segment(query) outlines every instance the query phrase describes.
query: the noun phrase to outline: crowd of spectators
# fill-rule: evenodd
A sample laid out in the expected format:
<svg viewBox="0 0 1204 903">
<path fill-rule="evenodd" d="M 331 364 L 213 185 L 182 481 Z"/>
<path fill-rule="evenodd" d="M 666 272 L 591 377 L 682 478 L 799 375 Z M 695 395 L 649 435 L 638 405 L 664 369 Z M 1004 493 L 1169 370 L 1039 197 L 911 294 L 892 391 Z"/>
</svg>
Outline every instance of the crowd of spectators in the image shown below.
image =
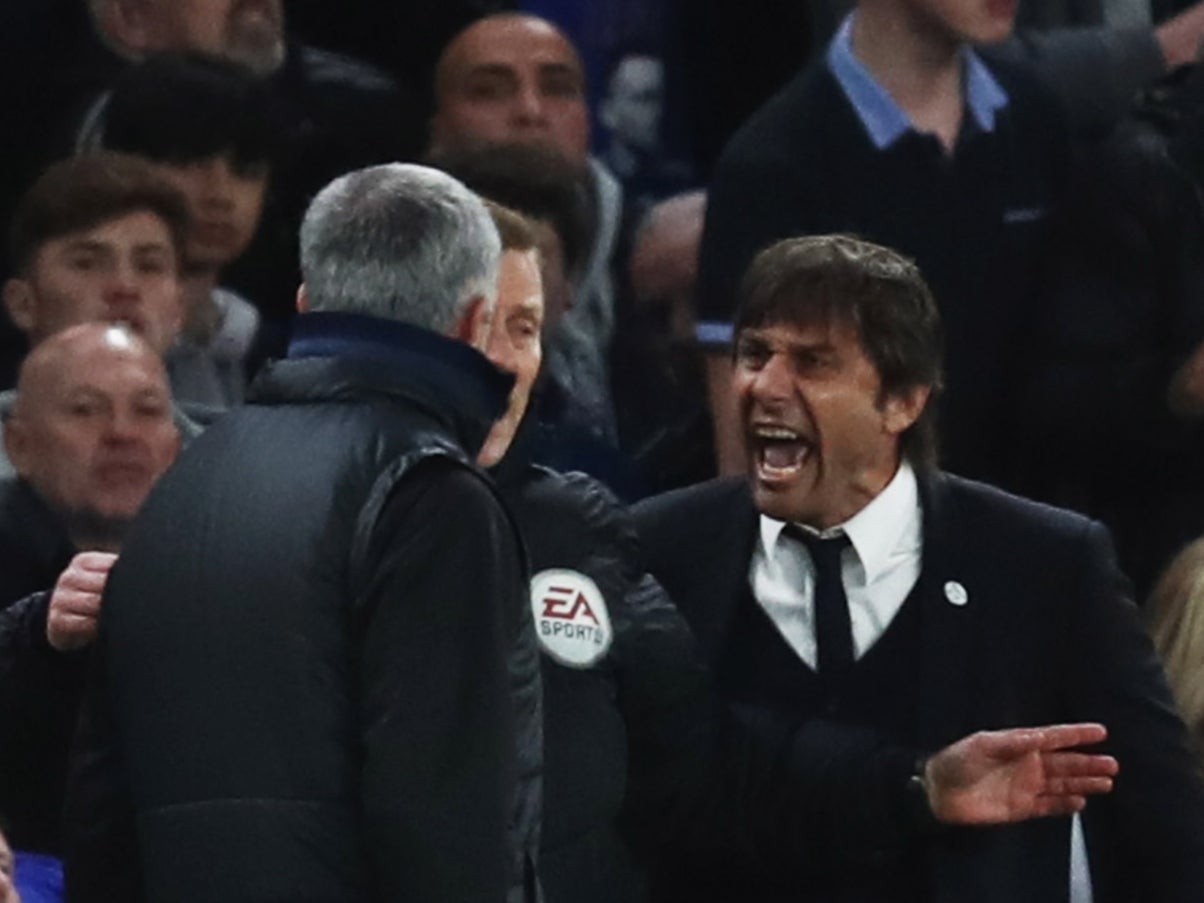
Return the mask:
<svg viewBox="0 0 1204 903">
<path fill-rule="evenodd" d="M 305 216 L 326 186 L 342 186 L 319 212 L 333 243 L 375 183 L 400 192 L 395 162 L 437 169 L 484 199 L 502 240 L 496 318 L 489 341 L 440 327 L 441 339 L 472 345 L 515 380 L 506 411 L 476 459 L 509 512 L 490 529 L 520 531 L 537 593 L 560 593 L 566 572 L 582 576 L 587 612 L 600 586 L 614 629 L 598 654 L 543 650 L 545 823 L 540 841 L 526 811 L 513 815 L 544 860 L 547 899 L 674 900 L 693 885 L 647 863 L 716 853 L 784 892 L 819 875 L 866 866 L 835 848 L 858 831 L 895 852 L 924 843 L 934 827 L 880 787 L 912 776 L 894 736 L 847 736 L 842 699 L 828 700 L 837 730 L 816 740 L 802 711 L 784 720 L 727 693 L 728 666 L 674 604 L 677 536 L 702 528 L 699 547 L 728 536 L 748 579 L 746 530 L 665 516 L 655 501 L 631 522 L 623 505 L 748 469 L 746 330 L 750 266 L 767 247 L 801 236 L 847 234 L 913 259 L 936 300 L 940 365 L 920 381 L 941 469 L 1103 522 L 1140 601 L 1203 775 L 1204 615 L 1201 610 L 1204 521 L 1204 16 L 1204 0 L 814 0 L 764 4 L 759 16 L 728 0 L 621 0 L 286 3 L 282 0 L 6 0 L 0 12 L 0 282 L 0 903 L 63 899 L 62 857 L 95 866 L 115 848 L 95 830 L 62 821 L 74 737 L 90 674 L 107 578 L 144 500 L 182 448 L 240 408 L 272 361 L 328 351 L 301 286 Z M 1124 834 L 1075 821 L 1070 848 L 1071 899 L 1125 885 L 1089 854 Z M 855 818 L 815 783 L 827 778 L 826 742 L 871 775 Z M 999 707 L 1000 717 L 1094 723 L 1109 706 L 1048 705 Z M 266 556 L 253 571 L 192 584 L 187 597 L 201 612 L 208 594 L 241 594 L 272 570 Z M 991 763 L 1051 755 L 1094 733 L 1008 741 Z M 766 459 L 790 471 L 824 436 L 766 438 Z M 260 461 L 237 491 L 279 501 L 291 478 Z M 527 806 L 538 800 L 537 764 L 521 750 L 489 786 L 494 797 L 517 766 Z M 782 810 L 779 793 L 842 825 L 825 839 Z M 929 744 L 952 762 L 982 761 L 955 744 L 969 724 Z M 534 855 L 511 876 L 510 899 L 523 900 L 535 881 Z M 328 295 L 326 311 L 386 316 L 357 298 Z M 494 656 L 529 624 L 499 620 Z M 784 865 L 800 841 L 825 852 L 795 869 Z M 153 540 L 168 543 L 180 517 L 161 514 Z M 313 549 L 329 538 L 306 521 L 293 524 Z M 66 899 L 105 899 L 77 878 Z M 376 273 L 368 242 L 350 272 Z M 687 562 L 681 592 L 711 571 Z M 572 893 L 585 873 L 607 894 Z M 311 485 L 313 509 L 341 506 Z M 1187 804 L 1179 828 L 1204 837 Z M 830 398 L 807 410 L 818 432 Z M 753 655 L 762 670 L 800 663 Z M 1023 820 L 1035 805 L 981 821 Z M 879 291 L 872 275 L 841 292 Z M 233 434 L 220 454 L 250 454 Z M 146 682 L 159 700 L 167 665 Z M 310 463 L 298 433 L 294 467 Z M 197 535 L 217 528 L 198 512 Z M 863 342 L 873 325 L 851 318 Z M 893 412 L 887 386 L 876 410 Z"/>
</svg>

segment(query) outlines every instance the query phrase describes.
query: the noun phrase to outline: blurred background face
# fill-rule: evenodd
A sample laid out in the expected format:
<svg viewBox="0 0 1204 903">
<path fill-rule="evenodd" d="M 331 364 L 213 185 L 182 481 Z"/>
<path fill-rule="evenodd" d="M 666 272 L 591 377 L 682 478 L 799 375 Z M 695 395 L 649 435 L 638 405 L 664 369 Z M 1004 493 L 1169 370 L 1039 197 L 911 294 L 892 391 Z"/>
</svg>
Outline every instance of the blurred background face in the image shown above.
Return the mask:
<svg viewBox="0 0 1204 903">
<path fill-rule="evenodd" d="M 558 30 L 538 18 L 514 15 L 503 15 L 479 21 L 455 37 L 441 59 L 437 79 L 437 111 L 431 127 L 435 148 L 515 142 L 539 143 L 554 147 L 570 161 L 583 165 L 587 159 L 589 131 L 582 67 L 575 50 Z"/>
<path fill-rule="evenodd" d="M 220 270 L 239 257 L 252 240 L 260 222 L 268 178 L 267 165 L 241 166 L 225 155 L 183 164 L 159 163 L 155 167 L 185 195 L 191 216 L 187 254 L 187 265 Z"/>
<path fill-rule="evenodd" d="M 913 13 L 920 21 L 932 28 L 940 31 L 956 43 L 990 44 L 1005 40 L 1012 32 L 1019 0 L 904 0 Z"/>
<path fill-rule="evenodd" d="M 618 65 L 610 82 L 608 95 L 602 106 L 602 120 L 617 141 L 645 152 L 653 152 L 658 148 L 664 88 L 663 67 L 661 61 L 651 56 L 633 55 L 624 58 Z"/>
<path fill-rule="evenodd" d="M 494 425 L 478 457 L 481 466 L 492 467 L 501 460 L 510 446 L 527 410 L 533 385 L 538 375 L 542 358 L 541 335 L 544 305 L 538 256 L 536 251 L 509 250 L 503 253 L 500 267 L 498 298 L 486 347 L 486 356 L 499 368 L 516 376 L 506 413 Z"/>
<path fill-rule="evenodd" d="M 261 75 L 273 72 L 283 63 L 285 52 L 282 0 L 148 0 L 145 51 L 196 50 L 209 53 L 239 62 Z"/>
<path fill-rule="evenodd" d="M 17 404 L 5 428 L 5 441 L 14 467 L 50 505 L 69 520 L 82 518 L 103 523 L 123 523 L 133 518 L 156 480 L 173 461 L 180 442 L 172 417 L 171 398 L 163 363 L 154 352 L 121 329 L 84 329 L 58 336 L 45 350 L 45 359 L 32 360 L 22 372 Z"/>
<path fill-rule="evenodd" d="M 170 346 L 180 327 L 181 301 L 178 263 L 169 228 L 156 214 L 138 210 L 83 231 L 48 241 L 38 252 L 27 273 L 8 282 L 4 297 L 15 322 L 35 344 L 72 325 L 89 322 L 121 322 L 147 341 L 160 355 Z"/>
</svg>

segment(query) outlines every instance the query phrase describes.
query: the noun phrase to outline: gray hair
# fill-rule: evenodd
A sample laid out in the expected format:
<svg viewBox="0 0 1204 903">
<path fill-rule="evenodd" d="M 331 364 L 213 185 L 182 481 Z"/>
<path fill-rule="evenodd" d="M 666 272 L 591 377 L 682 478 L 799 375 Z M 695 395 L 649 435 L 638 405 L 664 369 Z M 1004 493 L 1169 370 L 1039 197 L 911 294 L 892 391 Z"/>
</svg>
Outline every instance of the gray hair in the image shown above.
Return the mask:
<svg viewBox="0 0 1204 903">
<path fill-rule="evenodd" d="M 491 310 L 496 300 L 500 247 L 499 235 L 483 202 L 460 182 L 438 170 L 411 164 L 385 164 L 345 174 L 324 188 L 309 206 L 300 230 L 301 269 L 311 310 L 365 314 L 405 322 L 445 334 L 451 332 L 474 298 L 483 296 Z"/>
</svg>

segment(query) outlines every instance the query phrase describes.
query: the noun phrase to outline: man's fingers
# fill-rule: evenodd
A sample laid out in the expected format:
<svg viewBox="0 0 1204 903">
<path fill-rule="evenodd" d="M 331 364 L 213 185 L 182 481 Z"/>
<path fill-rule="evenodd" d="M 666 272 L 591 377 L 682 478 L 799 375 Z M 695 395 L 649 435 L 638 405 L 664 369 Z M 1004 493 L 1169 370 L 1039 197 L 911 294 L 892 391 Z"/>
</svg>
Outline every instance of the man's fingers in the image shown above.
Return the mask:
<svg viewBox="0 0 1204 903">
<path fill-rule="evenodd" d="M 1111 777 L 1072 777 L 1055 779 L 1047 782 L 1046 793 L 1057 796 L 1091 796 L 1110 792 L 1113 787 L 1113 781 Z"/>
<path fill-rule="evenodd" d="M 85 616 L 95 617 L 99 614 L 101 607 L 101 595 L 91 592 L 82 592 L 70 589 L 61 589 L 54 592 L 50 604 L 52 612 Z"/>
<path fill-rule="evenodd" d="M 73 589 L 97 594 L 103 591 L 107 580 L 108 572 L 104 571 L 81 570 L 72 567 L 62 573 L 56 585 L 59 589 Z"/>
<path fill-rule="evenodd" d="M 1020 728 L 986 732 L 980 735 L 992 754 L 1004 757 L 1020 756 L 1033 751 L 1049 751 L 1102 742 L 1107 736 L 1106 728 L 1102 724 L 1092 723 L 1078 723 L 1029 728 Z"/>
<path fill-rule="evenodd" d="M 69 569 L 78 568 L 89 571 L 107 573 L 117 559 L 117 555 L 113 553 L 94 551 L 87 551 L 76 554 L 69 565 Z"/>
<path fill-rule="evenodd" d="M 1043 753 L 1042 759 L 1046 775 L 1051 778 L 1082 776 L 1115 776 L 1119 770 L 1119 763 L 1112 756 L 1070 752 Z"/>
</svg>

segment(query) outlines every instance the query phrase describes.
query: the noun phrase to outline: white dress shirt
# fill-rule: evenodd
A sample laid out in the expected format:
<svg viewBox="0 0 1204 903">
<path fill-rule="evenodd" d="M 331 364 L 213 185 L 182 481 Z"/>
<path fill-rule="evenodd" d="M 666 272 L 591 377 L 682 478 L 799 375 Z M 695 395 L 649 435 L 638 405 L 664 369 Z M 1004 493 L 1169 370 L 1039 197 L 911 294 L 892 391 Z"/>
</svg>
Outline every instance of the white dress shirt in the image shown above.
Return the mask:
<svg viewBox="0 0 1204 903">
<path fill-rule="evenodd" d="M 905 461 L 885 489 L 847 522 L 818 534 L 825 537 L 845 534 L 851 545 L 842 551 L 842 578 L 849 606 L 855 659 L 861 658 L 886 631 L 919 578 L 922 554 L 922 519 L 915 473 Z M 761 515 L 759 540 L 754 547 L 749 576 L 753 594 L 789 645 L 810 668 L 816 669 L 818 661 L 814 618 L 814 567 L 804 544 L 781 535 L 786 523 Z"/>
</svg>

